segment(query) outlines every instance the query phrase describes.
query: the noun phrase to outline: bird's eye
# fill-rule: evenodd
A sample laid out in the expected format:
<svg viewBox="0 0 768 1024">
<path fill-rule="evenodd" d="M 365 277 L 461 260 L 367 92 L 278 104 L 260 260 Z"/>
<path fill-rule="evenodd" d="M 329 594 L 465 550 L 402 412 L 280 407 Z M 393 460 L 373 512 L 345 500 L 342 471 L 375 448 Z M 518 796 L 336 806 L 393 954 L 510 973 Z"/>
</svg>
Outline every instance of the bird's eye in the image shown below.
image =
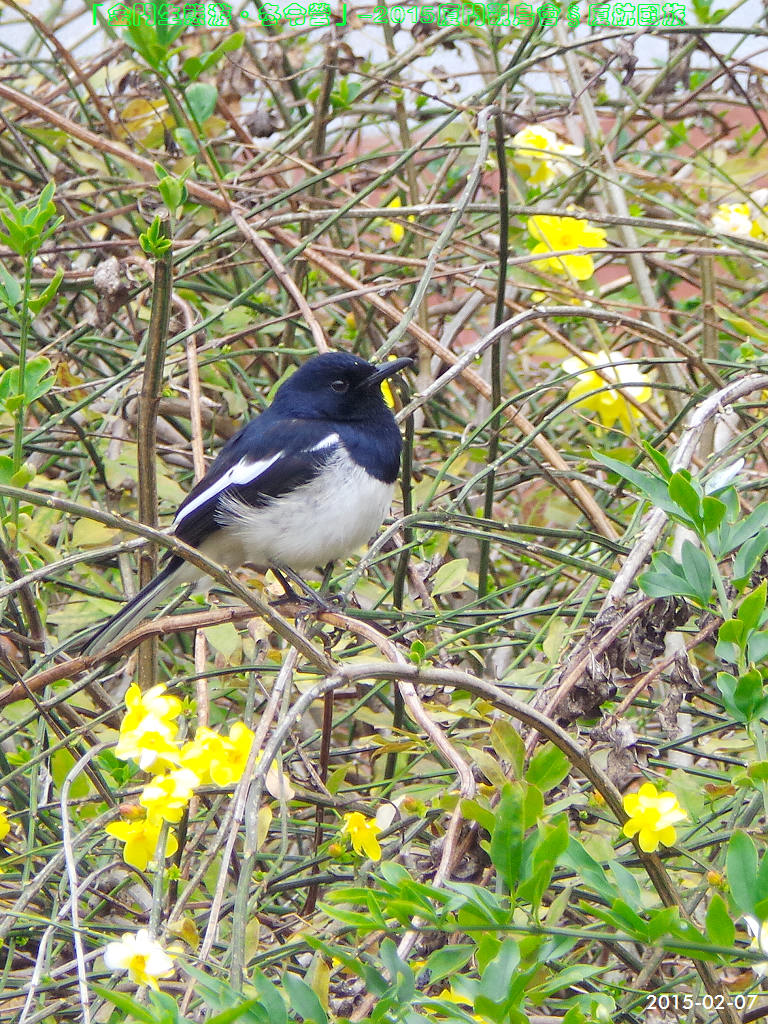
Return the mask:
<svg viewBox="0 0 768 1024">
<path fill-rule="evenodd" d="M 330 385 L 331 389 L 335 392 L 340 394 L 349 390 L 349 384 L 346 380 L 340 379 L 333 381 Z"/>
</svg>

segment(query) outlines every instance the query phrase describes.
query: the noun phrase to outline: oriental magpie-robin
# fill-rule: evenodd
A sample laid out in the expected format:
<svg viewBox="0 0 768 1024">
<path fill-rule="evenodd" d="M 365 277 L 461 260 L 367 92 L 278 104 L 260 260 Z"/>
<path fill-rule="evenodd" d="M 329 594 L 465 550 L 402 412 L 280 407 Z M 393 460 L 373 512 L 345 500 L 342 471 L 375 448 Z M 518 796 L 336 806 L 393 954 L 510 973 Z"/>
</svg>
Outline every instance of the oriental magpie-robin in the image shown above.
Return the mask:
<svg viewBox="0 0 768 1024">
<path fill-rule="evenodd" d="M 326 353 L 311 358 L 278 388 L 271 405 L 225 444 L 214 462 L 179 507 L 172 528 L 174 535 L 215 561 L 234 569 L 248 563 L 262 570 L 282 568 L 299 572 L 320 566 L 353 552 L 376 532 L 388 511 L 400 464 L 401 438 L 396 422 L 381 393 L 380 382 L 413 363 L 406 357 L 376 366 L 348 353 Z M 178 556 L 170 556 L 157 576 L 97 631 L 84 648 L 84 654 L 95 654 L 129 631 L 179 585 L 207 579 L 198 569 Z"/>
</svg>

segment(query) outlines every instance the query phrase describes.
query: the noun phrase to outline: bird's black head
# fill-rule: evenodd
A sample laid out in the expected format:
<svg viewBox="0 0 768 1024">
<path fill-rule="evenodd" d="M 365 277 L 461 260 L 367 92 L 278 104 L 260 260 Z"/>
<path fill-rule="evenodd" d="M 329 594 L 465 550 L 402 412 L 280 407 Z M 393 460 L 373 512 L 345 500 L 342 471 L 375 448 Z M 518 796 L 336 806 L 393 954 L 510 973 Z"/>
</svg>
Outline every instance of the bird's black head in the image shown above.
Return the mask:
<svg viewBox="0 0 768 1024">
<path fill-rule="evenodd" d="M 271 407 L 280 414 L 303 418 L 348 422 L 375 419 L 388 411 L 381 392 L 380 383 L 412 363 L 411 359 L 401 358 L 377 366 L 349 353 L 336 352 L 317 355 L 306 362 L 278 389 Z"/>
</svg>

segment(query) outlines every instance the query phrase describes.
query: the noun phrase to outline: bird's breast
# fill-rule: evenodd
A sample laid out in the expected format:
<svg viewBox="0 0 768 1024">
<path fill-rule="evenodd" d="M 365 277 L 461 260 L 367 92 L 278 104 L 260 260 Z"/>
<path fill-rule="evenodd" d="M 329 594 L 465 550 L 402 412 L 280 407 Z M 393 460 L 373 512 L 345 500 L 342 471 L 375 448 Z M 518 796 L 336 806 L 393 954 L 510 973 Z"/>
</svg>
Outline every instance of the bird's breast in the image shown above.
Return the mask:
<svg viewBox="0 0 768 1024">
<path fill-rule="evenodd" d="M 217 516 L 221 529 L 217 532 L 225 562 L 232 564 L 251 563 L 258 566 L 283 565 L 301 572 L 349 555 L 368 541 L 379 528 L 389 509 L 394 484 L 379 480 L 354 461 L 342 446 L 328 461 L 311 481 L 258 507 L 249 506 L 228 496 L 223 499 Z"/>
</svg>

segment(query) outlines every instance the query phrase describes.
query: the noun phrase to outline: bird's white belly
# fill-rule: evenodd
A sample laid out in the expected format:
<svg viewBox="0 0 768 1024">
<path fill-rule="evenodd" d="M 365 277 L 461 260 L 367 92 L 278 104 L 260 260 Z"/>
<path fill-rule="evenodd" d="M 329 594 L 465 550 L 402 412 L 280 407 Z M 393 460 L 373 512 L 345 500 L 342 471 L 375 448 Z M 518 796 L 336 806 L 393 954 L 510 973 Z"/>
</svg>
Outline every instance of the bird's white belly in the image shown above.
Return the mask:
<svg viewBox="0 0 768 1024">
<path fill-rule="evenodd" d="M 236 500 L 225 500 L 223 512 L 218 513 L 221 526 L 200 548 L 215 559 L 233 567 L 248 563 L 258 566 L 283 565 L 300 572 L 317 567 L 352 553 L 372 537 L 388 512 L 394 486 L 378 480 L 348 458 L 345 454 L 330 461 L 312 482 L 259 508 L 248 506 Z"/>
</svg>

